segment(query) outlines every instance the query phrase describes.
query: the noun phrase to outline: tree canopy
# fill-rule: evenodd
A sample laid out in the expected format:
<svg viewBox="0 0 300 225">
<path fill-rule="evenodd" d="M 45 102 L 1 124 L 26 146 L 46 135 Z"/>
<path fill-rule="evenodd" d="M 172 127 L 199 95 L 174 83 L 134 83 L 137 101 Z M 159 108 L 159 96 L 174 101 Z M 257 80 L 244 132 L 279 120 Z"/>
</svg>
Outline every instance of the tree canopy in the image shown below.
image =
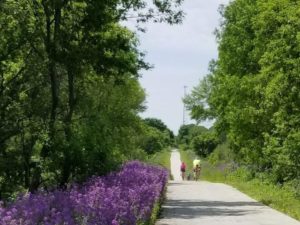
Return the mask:
<svg viewBox="0 0 300 225">
<path fill-rule="evenodd" d="M 223 20 L 220 28 L 216 31 L 219 47 L 219 57 L 210 64 L 210 73 L 201 83 L 185 100 L 193 118 L 201 121 L 208 118 L 216 118 L 216 131 L 225 132 L 230 144 L 241 163 L 249 165 L 257 172 L 267 172 L 276 183 L 300 178 L 299 144 L 300 140 L 300 108 L 299 81 L 300 67 L 299 54 L 300 38 L 299 34 L 300 26 L 299 14 L 300 2 L 291 0 L 234 0 L 226 7 L 221 9 Z"/>
<path fill-rule="evenodd" d="M 142 138 L 141 145 L 142 149 L 144 149 L 148 154 L 152 154 L 162 150 L 165 148 L 174 144 L 174 135 L 172 131 L 159 119 L 155 118 L 147 118 L 143 120 L 145 133 L 144 137 Z"/>
<path fill-rule="evenodd" d="M 38 187 L 64 186 L 69 182 L 82 180 L 91 175 L 106 173 L 127 159 L 141 157 L 140 136 L 145 134 L 142 121 L 138 115 L 144 108 L 145 94 L 138 81 L 140 70 L 150 68 L 143 58 L 144 54 L 138 49 L 138 40 L 135 34 L 119 23 L 130 18 L 140 22 L 153 21 L 174 24 L 181 22 L 183 14 L 179 7 L 183 0 L 153 0 L 152 4 L 141 0 L 114 0 L 108 1 L 80 0 L 2 0 L 0 4 L 0 199 L 23 190 L 35 191 Z"/>
</svg>

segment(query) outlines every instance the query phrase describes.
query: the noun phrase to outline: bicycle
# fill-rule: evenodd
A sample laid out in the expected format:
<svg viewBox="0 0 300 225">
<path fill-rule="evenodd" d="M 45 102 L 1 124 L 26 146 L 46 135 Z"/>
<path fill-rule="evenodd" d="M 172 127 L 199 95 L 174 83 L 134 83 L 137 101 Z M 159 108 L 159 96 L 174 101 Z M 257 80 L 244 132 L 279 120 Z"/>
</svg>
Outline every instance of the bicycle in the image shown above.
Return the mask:
<svg viewBox="0 0 300 225">
<path fill-rule="evenodd" d="M 200 175 L 201 167 L 197 165 L 194 169 L 194 179 L 195 181 L 199 180 Z"/>
</svg>

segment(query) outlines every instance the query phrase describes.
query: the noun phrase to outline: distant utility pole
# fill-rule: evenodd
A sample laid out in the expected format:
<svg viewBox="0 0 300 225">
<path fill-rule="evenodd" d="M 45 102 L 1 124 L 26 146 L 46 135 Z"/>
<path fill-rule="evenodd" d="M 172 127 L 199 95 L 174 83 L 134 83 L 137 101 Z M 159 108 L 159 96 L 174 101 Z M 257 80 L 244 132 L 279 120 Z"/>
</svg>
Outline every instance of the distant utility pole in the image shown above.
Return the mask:
<svg viewBox="0 0 300 225">
<path fill-rule="evenodd" d="M 185 103 L 183 103 L 183 125 L 185 125 L 186 121 L 185 115 L 186 109 Z M 187 86 L 184 86 L 184 98 L 186 98 L 186 94 Z"/>
</svg>

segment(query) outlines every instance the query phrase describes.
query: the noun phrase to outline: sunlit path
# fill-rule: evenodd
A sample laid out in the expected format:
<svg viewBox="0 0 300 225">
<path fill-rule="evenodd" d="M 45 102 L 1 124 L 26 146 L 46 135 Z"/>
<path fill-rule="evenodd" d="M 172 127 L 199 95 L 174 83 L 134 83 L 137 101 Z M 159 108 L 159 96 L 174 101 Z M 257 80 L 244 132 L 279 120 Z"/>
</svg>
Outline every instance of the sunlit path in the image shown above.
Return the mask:
<svg viewBox="0 0 300 225">
<path fill-rule="evenodd" d="M 174 174 L 175 181 L 171 181 L 168 186 L 167 200 L 163 207 L 162 217 L 157 223 L 157 225 L 198 225 L 202 224 L 209 225 L 300 225 L 300 222 L 297 221 L 279 212 L 261 204 L 235 189 L 227 185 L 205 182 L 181 181 L 176 170 L 176 166 L 178 171 L 178 157 L 180 160 L 179 152 L 172 152 L 171 163 Z"/>
<path fill-rule="evenodd" d="M 181 161 L 180 158 L 180 154 L 175 148 L 173 151 L 172 149 L 171 158 L 171 173 L 173 177 L 174 181 L 181 181 L 180 168 Z"/>
</svg>

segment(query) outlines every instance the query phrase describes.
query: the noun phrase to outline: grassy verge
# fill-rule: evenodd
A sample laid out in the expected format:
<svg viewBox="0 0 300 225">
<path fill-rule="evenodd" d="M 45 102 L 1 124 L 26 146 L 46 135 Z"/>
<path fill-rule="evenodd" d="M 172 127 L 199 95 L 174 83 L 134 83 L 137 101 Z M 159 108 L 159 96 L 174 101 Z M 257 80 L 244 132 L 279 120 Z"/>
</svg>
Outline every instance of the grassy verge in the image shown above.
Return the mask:
<svg viewBox="0 0 300 225">
<path fill-rule="evenodd" d="M 233 172 L 227 167 L 225 163 L 221 163 L 213 165 L 206 161 L 202 162 L 202 169 L 200 179 L 205 180 L 212 182 L 216 182 L 225 183 L 230 185 L 260 202 L 286 214 L 300 221 L 300 199 L 295 192 L 292 187 L 287 185 L 281 186 L 265 182 L 263 179 L 249 178 L 245 169 L 239 169 Z M 188 168 L 191 168 L 194 156 L 192 152 L 188 151 L 184 151 L 180 151 L 182 159 L 187 163 Z"/>
<path fill-rule="evenodd" d="M 148 158 L 147 162 L 151 164 L 158 165 L 166 168 L 170 173 L 170 163 L 171 151 L 168 147 L 168 149 L 163 149 L 165 150 L 156 153 Z"/>
<path fill-rule="evenodd" d="M 226 183 L 237 188 L 239 190 L 247 194 L 253 198 L 261 202 L 266 205 L 285 213 L 296 219 L 300 220 L 300 199 L 295 198 L 292 190 L 288 187 L 280 187 L 277 185 L 264 183 L 257 179 L 255 179 L 245 182 L 241 182 L 236 178 L 226 179 Z"/>
<path fill-rule="evenodd" d="M 147 162 L 155 165 L 159 165 L 166 168 L 166 169 L 170 170 L 170 161 L 171 153 L 169 149 L 165 149 L 161 151 L 156 153 L 148 158 Z"/>
</svg>

